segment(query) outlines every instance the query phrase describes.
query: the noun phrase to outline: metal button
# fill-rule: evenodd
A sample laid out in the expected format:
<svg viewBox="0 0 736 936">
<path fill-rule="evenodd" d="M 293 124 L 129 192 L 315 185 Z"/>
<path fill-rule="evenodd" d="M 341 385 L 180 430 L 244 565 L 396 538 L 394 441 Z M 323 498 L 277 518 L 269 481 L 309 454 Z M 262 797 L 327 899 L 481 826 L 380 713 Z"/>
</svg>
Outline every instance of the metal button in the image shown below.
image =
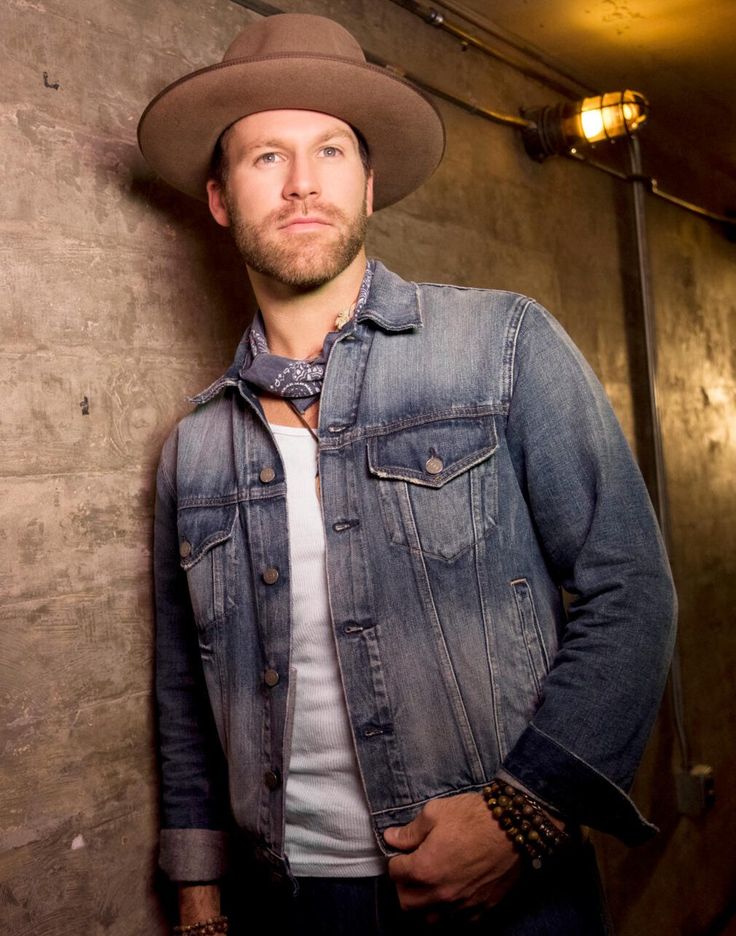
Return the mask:
<svg viewBox="0 0 736 936">
<path fill-rule="evenodd" d="M 269 687 L 275 687 L 278 683 L 280 679 L 279 675 L 277 671 L 273 669 L 267 669 L 264 674 L 264 680 L 265 684 Z"/>
<path fill-rule="evenodd" d="M 444 466 L 443 461 L 435 455 L 434 455 L 429 458 L 425 464 L 425 470 L 430 474 L 438 474 L 443 471 Z"/>
<path fill-rule="evenodd" d="M 263 581 L 268 585 L 272 585 L 276 583 L 279 577 L 279 572 L 277 568 L 273 567 L 269 567 L 263 572 L 262 577 Z"/>
<path fill-rule="evenodd" d="M 276 475 L 275 470 L 271 467 L 266 467 L 261 470 L 259 474 L 259 479 L 262 483 L 267 484 L 271 482 L 275 479 Z"/>
<path fill-rule="evenodd" d="M 184 540 L 180 543 L 179 552 L 181 558 L 187 558 L 191 554 L 192 550 L 191 544 L 188 541 Z"/>
<path fill-rule="evenodd" d="M 277 770 L 269 770 L 264 773 L 264 782 L 267 788 L 272 791 L 277 789 L 280 785 L 281 781 L 279 773 Z"/>
</svg>

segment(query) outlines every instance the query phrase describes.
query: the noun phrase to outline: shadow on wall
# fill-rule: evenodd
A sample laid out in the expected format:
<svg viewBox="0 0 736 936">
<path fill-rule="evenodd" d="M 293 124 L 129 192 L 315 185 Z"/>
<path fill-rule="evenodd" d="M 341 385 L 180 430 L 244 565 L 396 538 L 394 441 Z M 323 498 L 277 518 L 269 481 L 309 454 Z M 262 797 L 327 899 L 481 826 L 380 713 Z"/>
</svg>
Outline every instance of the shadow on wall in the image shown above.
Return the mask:
<svg viewBox="0 0 736 936">
<path fill-rule="evenodd" d="M 140 426 L 136 426 L 136 443 L 145 450 L 144 464 L 154 472 L 163 442 L 177 420 L 190 410 L 187 398 L 201 391 L 228 368 L 244 331 L 257 308 L 242 259 L 228 231 L 214 222 L 205 204 L 176 191 L 150 172 L 137 149 L 126 167 L 124 182 L 118 178 L 121 197 L 128 203 L 132 215 L 143 221 L 146 255 L 141 259 L 139 272 L 145 284 L 140 298 L 149 305 L 130 314 L 137 319 L 136 345 L 145 350 L 147 333 L 161 350 L 169 367 L 137 366 L 134 373 L 113 375 L 111 386 L 118 380 L 118 396 L 126 411 L 132 408 L 131 400 L 140 398 L 150 412 L 145 438 L 141 438 Z"/>
<path fill-rule="evenodd" d="M 228 365 L 245 328 L 253 316 L 257 307 L 244 264 L 228 230 L 221 227 L 212 219 L 206 204 L 182 194 L 151 174 L 142 163 L 142 157 L 138 154 L 137 165 L 131 167 L 127 197 L 157 216 L 160 228 L 174 243 L 182 245 L 183 253 L 198 286 L 198 294 L 206 298 L 206 309 L 192 295 L 189 307 L 180 309 L 183 317 L 192 316 L 193 322 L 181 321 L 182 328 L 188 332 L 194 323 L 195 330 L 205 327 L 207 341 L 198 347 L 210 350 L 214 347 L 225 352 L 223 368 Z M 182 258 L 173 256 L 170 274 L 174 277 Z"/>
<path fill-rule="evenodd" d="M 214 223 L 206 204 L 176 191 L 151 173 L 136 150 L 121 180 L 119 168 L 116 174 L 120 195 L 136 214 L 145 216 L 151 266 L 143 259 L 144 275 L 153 279 L 146 294 L 154 303 L 149 311 L 156 333 L 156 342 L 168 342 L 169 369 L 163 372 L 140 365 L 121 389 L 122 408 L 128 410 L 134 397 L 156 400 L 155 413 L 144 439 L 138 438 L 138 444 L 145 449 L 144 471 L 151 482 L 145 485 L 143 512 L 152 519 L 144 525 L 152 538 L 155 474 L 161 446 L 178 419 L 191 409 L 185 399 L 203 389 L 230 365 L 239 342 L 257 307 L 242 260 L 229 231 Z M 160 912 L 158 932 L 163 932 L 178 919 L 176 888 L 156 866 L 157 852 L 152 855 L 149 882 Z M 232 884 L 230 899 L 234 919 L 243 913 L 237 884 Z M 158 790 L 154 790 L 154 801 L 158 802 Z"/>
</svg>

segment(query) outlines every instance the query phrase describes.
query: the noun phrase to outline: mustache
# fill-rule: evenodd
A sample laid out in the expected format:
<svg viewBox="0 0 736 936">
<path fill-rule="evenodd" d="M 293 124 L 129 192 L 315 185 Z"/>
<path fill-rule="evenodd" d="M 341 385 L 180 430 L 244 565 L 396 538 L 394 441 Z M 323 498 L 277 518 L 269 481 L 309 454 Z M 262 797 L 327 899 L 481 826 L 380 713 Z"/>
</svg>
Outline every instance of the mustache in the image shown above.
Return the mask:
<svg viewBox="0 0 736 936">
<path fill-rule="evenodd" d="M 305 200 L 295 206 L 288 205 L 273 212 L 270 218 L 271 221 L 279 225 L 286 224 L 299 217 L 304 217 L 313 214 L 331 221 L 348 221 L 348 215 L 336 206 L 318 201 L 309 202 Z"/>
</svg>

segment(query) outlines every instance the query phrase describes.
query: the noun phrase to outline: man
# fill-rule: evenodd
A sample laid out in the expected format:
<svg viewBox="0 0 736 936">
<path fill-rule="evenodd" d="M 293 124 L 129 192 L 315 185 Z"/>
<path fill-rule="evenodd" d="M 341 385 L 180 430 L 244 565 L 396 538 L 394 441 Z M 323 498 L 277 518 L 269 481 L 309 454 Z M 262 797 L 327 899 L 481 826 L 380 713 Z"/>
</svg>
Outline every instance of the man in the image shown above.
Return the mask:
<svg viewBox="0 0 736 936">
<path fill-rule="evenodd" d="M 219 64 L 169 86 L 148 106 L 139 129 L 141 148 L 156 170 L 185 192 L 207 198 L 213 218 L 233 231 L 260 308 L 228 371 L 205 392 L 166 443 L 159 468 L 156 528 L 157 672 L 163 783 L 162 867 L 180 884 L 181 933 L 225 932 L 216 882 L 226 870 L 224 837 L 229 811 L 267 874 L 253 890 L 277 933 L 380 933 L 488 931 L 497 934 L 595 934 L 607 931 L 592 859 L 579 826 L 596 826 L 634 844 L 652 832 L 626 795 L 662 692 L 672 638 L 673 598 L 667 563 L 643 484 L 600 385 L 556 322 L 530 299 L 512 294 L 405 282 L 365 256 L 364 235 L 369 214 L 407 195 L 436 168 L 444 147 L 443 125 L 431 104 L 405 81 L 366 64 L 358 44 L 339 25 L 320 17 L 286 14 L 245 27 Z M 565 613 L 561 588 L 574 597 Z"/>
</svg>

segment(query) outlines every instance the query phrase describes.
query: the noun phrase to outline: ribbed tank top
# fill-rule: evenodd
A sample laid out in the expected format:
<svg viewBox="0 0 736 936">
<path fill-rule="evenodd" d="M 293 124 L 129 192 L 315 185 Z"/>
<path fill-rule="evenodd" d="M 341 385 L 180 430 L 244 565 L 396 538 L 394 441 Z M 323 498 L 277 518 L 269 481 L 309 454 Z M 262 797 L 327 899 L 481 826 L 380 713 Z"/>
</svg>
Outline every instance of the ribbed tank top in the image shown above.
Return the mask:
<svg viewBox="0 0 736 936">
<path fill-rule="evenodd" d="M 387 865 L 376 843 L 360 775 L 346 709 L 330 616 L 327 587 L 324 528 L 315 482 L 317 467 L 317 443 L 307 429 L 271 426 L 286 472 L 291 576 L 291 606 L 292 618 L 291 661 L 295 698 L 290 758 L 287 772 L 285 850 L 295 876 L 353 877 L 383 874 Z"/>
</svg>

